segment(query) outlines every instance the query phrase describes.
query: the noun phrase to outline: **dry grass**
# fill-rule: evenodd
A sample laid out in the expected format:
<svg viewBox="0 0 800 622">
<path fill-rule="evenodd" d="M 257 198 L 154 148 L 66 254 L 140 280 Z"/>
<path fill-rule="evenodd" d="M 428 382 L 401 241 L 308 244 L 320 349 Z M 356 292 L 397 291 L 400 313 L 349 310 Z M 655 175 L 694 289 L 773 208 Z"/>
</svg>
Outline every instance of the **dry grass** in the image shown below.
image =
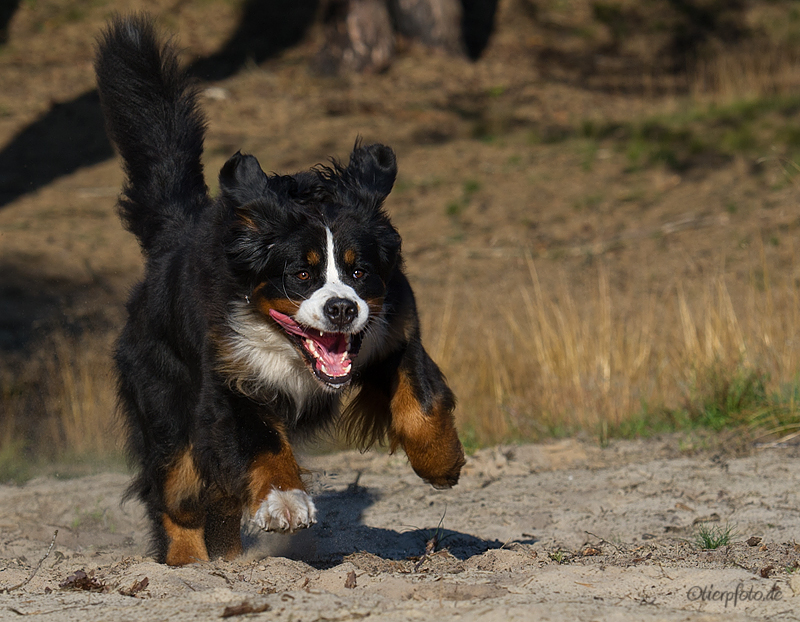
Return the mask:
<svg viewBox="0 0 800 622">
<path fill-rule="evenodd" d="M 106 460 L 120 453 L 121 446 L 116 426 L 114 385 L 110 364 L 110 343 L 108 337 L 90 336 L 80 339 L 56 332 L 43 344 L 32 358 L 16 361 L 0 370 L 0 479 L 13 479 L 27 476 L 30 465 L 39 461 L 54 462 L 79 461 L 83 459 Z"/>
<path fill-rule="evenodd" d="M 112 374 L 110 368 L 110 352 L 106 344 L 93 341 L 75 343 L 58 334 L 54 339 L 54 354 L 45 361 L 48 377 L 52 379 L 54 390 L 48 397 L 47 411 L 54 414 L 49 421 L 49 436 L 57 442 L 55 446 L 63 450 L 67 448 L 79 454 L 102 454 L 118 449 L 114 432 L 115 397 Z"/>
<path fill-rule="evenodd" d="M 778 94 L 794 94 L 800 86 L 800 52 L 796 46 L 780 45 L 760 41 L 756 43 L 743 44 L 734 49 L 719 49 L 707 55 L 706 59 L 698 61 L 693 68 L 689 80 L 691 95 L 701 101 L 711 100 L 719 104 L 749 98 L 771 96 Z"/>
<path fill-rule="evenodd" d="M 800 302 L 795 284 L 771 276 L 763 259 L 754 261 L 748 283 L 736 283 L 734 296 L 724 269 L 703 283 L 674 283 L 646 290 L 632 286 L 625 294 L 613 290 L 602 262 L 595 267 L 595 285 L 585 291 L 562 280 L 549 291 L 540 282 L 536 261 L 527 254 L 528 282 L 504 300 L 489 304 L 476 298 L 466 283 L 452 284 L 439 310 L 428 309 L 425 320 L 428 347 L 449 378 L 459 398 L 458 420 L 467 444 L 485 445 L 501 441 L 533 439 L 585 431 L 604 439 L 611 435 L 645 433 L 657 424 L 678 427 L 695 421 L 712 427 L 747 422 L 788 435 L 799 431 L 795 404 L 799 358 Z M 114 392 L 109 341 L 96 337 L 77 339 L 56 335 L 38 358 L 27 361 L 20 373 L 3 373 L 0 438 L 0 477 L 24 477 L 23 462 L 31 456 L 57 461 L 80 456 L 96 458 L 117 455 L 121 450 L 114 412 Z M 761 390 L 753 399 L 735 394 Z M 663 421 L 663 412 L 684 413 Z M 707 413 L 720 402 L 723 413 Z M 730 419 L 732 410 L 740 419 Z"/>
<path fill-rule="evenodd" d="M 466 312 L 459 322 L 446 304 L 440 326 L 449 348 L 438 348 L 443 367 L 460 397 L 460 424 L 469 436 L 484 444 L 516 438 L 538 438 L 583 430 L 603 437 L 647 431 L 654 412 L 671 413 L 669 425 L 691 424 L 695 418 L 703 423 L 714 399 L 731 400 L 735 391 L 764 391 L 747 403 L 748 412 L 726 411 L 724 424 L 752 422 L 787 434 L 798 429 L 793 390 L 797 380 L 800 315 L 795 284 L 771 279 L 765 267 L 753 268 L 750 282 L 737 287 L 735 303 L 724 271 L 700 284 L 669 284 L 660 289 L 613 294 L 604 266 L 597 267 L 596 287 L 588 292 L 576 292 L 562 281 L 555 291 L 543 292 L 534 261 L 528 256 L 530 283 L 520 288 L 518 296 L 486 309 L 482 316 Z M 740 397 L 735 409 L 745 408 Z"/>
</svg>

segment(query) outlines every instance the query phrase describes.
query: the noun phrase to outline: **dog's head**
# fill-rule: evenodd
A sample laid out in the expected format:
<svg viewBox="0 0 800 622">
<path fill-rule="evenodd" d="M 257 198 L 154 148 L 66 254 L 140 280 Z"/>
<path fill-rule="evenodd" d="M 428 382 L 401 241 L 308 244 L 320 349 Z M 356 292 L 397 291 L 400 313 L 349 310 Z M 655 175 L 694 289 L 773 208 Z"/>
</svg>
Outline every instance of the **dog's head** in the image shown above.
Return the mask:
<svg viewBox="0 0 800 622">
<path fill-rule="evenodd" d="M 232 215 L 225 250 L 239 289 L 235 296 L 246 301 L 244 311 L 240 306 L 238 314 L 247 324 L 247 330 L 236 329 L 240 334 L 251 330 L 263 344 L 250 345 L 261 350 L 261 356 L 248 352 L 249 365 L 262 366 L 257 375 L 272 386 L 281 384 L 282 366 L 302 360 L 320 384 L 331 391 L 342 388 L 351 380 L 354 362 L 363 340 L 380 321 L 387 284 L 399 261 L 400 238 L 381 206 L 394 184 L 397 169 L 394 151 L 382 145 L 356 146 L 347 166 L 336 164 L 289 176 L 265 175 L 254 156 L 236 154 L 223 166 L 220 176 L 223 203 Z"/>
</svg>

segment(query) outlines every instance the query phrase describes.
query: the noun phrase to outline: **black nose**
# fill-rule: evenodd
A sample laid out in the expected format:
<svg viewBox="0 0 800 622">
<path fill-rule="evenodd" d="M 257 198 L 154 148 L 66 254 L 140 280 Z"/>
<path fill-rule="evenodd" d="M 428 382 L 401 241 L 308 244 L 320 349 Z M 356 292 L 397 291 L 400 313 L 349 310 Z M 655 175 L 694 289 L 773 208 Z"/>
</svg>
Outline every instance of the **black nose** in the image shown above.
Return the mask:
<svg viewBox="0 0 800 622">
<path fill-rule="evenodd" d="M 342 328 L 352 323 L 358 313 L 357 305 L 351 300 L 340 298 L 332 298 L 327 301 L 324 306 L 324 312 L 330 322 L 338 327 Z"/>
</svg>

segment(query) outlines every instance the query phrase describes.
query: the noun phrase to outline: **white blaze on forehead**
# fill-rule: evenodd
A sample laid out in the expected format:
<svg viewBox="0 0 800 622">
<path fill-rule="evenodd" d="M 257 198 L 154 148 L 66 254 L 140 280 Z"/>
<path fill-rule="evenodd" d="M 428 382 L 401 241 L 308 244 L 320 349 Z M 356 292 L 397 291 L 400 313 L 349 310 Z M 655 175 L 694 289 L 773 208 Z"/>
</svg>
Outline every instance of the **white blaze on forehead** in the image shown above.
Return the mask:
<svg viewBox="0 0 800 622">
<path fill-rule="evenodd" d="M 336 263 L 334 241 L 332 231 L 326 226 L 326 284 L 336 284 L 341 283 L 340 277 Z"/>
<path fill-rule="evenodd" d="M 333 234 L 330 228 L 326 227 L 326 254 L 325 283 L 300 305 L 295 320 L 301 324 L 326 332 L 338 332 L 337 327 L 330 324 L 324 312 L 324 307 L 329 299 L 338 298 L 349 300 L 356 304 L 358 311 L 357 316 L 347 330 L 348 333 L 358 333 L 366 326 L 369 314 L 368 305 L 355 291 L 352 287 L 342 282 L 336 259 L 335 244 Z"/>
</svg>

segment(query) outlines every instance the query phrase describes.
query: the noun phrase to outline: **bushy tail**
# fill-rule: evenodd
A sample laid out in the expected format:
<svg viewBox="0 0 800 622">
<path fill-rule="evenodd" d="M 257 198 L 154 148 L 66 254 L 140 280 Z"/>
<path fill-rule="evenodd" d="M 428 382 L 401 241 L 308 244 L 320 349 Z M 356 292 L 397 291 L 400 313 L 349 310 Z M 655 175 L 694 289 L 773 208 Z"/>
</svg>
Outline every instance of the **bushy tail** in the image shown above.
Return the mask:
<svg viewBox="0 0 800 622">
<path fill-rule="evenodd" d="M 95 66 L 100 96 L 108 133 L 121 153 L 127 178 L 120 201 L 120 213 L 126 227 L 137 236 L 146 252 L 151 251 L 163 234 L 180 227 L 201 210 L 208 200 L 201 160 L 206 122 L 198 107 L 197 94 L 186 73 L 180 69 L 174 47 L 168 42 L 160 41 L 151 19 L 144 15 L 114 18 L 99 38 Z"/>
</svg>

